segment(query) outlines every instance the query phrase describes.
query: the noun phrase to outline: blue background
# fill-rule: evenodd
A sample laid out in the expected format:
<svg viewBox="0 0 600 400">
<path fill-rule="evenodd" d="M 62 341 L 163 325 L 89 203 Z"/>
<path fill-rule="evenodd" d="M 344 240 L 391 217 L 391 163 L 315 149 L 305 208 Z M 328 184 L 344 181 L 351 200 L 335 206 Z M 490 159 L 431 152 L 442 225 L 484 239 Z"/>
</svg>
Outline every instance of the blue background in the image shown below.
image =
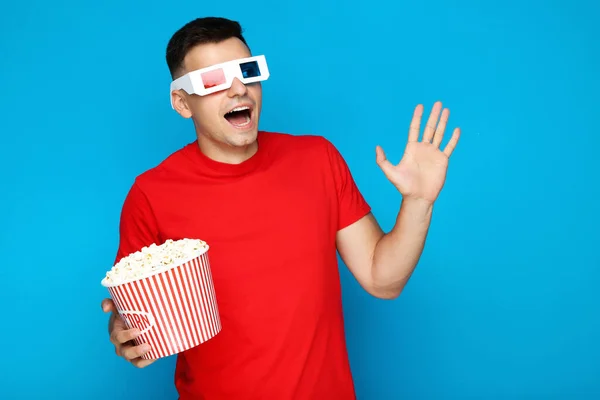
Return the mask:
<svg viewBox="0 0 600 400">
<path fill-rule="evenodd" d="M 174 356 L 140 371 L 114 355 L 99 302 L 108 294 L 99 284 L 116 251 L 120 207 L 133 178 L 194 138 L 193 126 L 169 108 L 169 77 L 163 54 L 169 37 L 184 23 L 199 16 L 220 15 L 241 21 L 254 52 L 267 55 L 273 77 L 264 85 L 263 129 L 324 135 L 337 145 L 384 229 L 392 228 L 401 197 L 376 166 L 374 146 L 381 144 L 394 163 L 400 159 L 414 105 L 424 103 L 427 113 L 438 98 L 451 109 L 450 129 L 459 125 L 464 133 L 451 162 L 447 183 L 437 204 L 426 248 L 417 270 L 402 296 L 393 303 L 374 299 L 361 290 L 342 265 L 348 346 L 359 399 L 591 399 L 600 397 L 599 228 L 598 95 L 600 88 L 598 5 L 584 1 L 420 2 L 294 2 L 195 2 L 182 0 L 169 6 L 167 2 L 12 2 L 3 4 L 0 16 L 0 114 L 1 226 L 3 305 L 0 399 L 77 399 L 176 398 L 173 382 Z"/>
</svg>

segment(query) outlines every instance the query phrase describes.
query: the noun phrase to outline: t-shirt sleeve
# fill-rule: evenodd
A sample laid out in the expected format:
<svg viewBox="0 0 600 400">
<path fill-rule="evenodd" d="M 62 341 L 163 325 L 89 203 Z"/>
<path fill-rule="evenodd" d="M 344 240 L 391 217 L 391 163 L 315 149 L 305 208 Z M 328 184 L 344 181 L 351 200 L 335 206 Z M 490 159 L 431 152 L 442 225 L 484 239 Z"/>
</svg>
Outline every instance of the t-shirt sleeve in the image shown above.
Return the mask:
<svg viewBox="0 0 600 400">
<path fill-rule="evenodd" d="M 338 202 L 338 231 L 357 221 L 369 213 L 371 209 L 356 184 L 349 168 L 345 160 L 335 146 L 331 142 L 327 141 L 327 150 L 333 176 Z"/>
<path fill-rule="evenodd" d="M 150 204 L 145 194 L 140 188 L 137 183 L 134 183 L 127 195 L 124 202 L 121 213 L 119 229 L 119 245 L 115 262 L 118 262 L 121 258 L 141 249 L 154 243 L 159 244 L 160 238 L 158 226 Z"/>
</svg>

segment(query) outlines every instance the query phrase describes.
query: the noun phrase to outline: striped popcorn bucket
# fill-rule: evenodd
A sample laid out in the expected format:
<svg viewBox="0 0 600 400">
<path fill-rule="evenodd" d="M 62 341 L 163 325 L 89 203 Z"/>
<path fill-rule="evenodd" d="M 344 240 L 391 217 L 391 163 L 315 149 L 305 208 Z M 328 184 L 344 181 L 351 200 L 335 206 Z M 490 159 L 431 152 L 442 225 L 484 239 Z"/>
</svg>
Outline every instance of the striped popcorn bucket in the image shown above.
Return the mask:
<svg viewBox="0 0 600 400">
<path fill-rule="evenodd" d="M 128 328 L 138 328 L 141 333 L 135 340 L 136 345 L 148 343 L 152 350 L 141 358 L 148 359 L 157 359 L 179 353 L 199 345 L 217 335 L 221 329 L 221 325 L 207 252 L 180 265 L 150 276 L 130 282 L 113 286 L 102 283 L 108 290 L 120 315 L 124 320 Z"/>
</svg>

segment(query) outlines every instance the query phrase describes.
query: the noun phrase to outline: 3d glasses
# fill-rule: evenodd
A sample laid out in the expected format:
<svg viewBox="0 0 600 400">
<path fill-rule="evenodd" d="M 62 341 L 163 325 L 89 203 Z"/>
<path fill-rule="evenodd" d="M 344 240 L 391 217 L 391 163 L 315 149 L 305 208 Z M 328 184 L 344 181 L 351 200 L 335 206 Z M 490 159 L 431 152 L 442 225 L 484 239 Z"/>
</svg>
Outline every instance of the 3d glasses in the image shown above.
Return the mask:
<svg viewBox="0 0 600 400">
<path fill-rule="evenodd" d="M 230 88 L 234 78 L 238 78 L 243 84 L 248 84 L 266 80 L 269 76 L 269 71 L 264 55 L 250 57 L 234 60 L 190 72 L 183 76 L 173 81 L 170 86 L 171 91 L 182 89 L 189 94 L 195 94 L 201 96 L 206 95 Z M 171 105 L 173 108 L 172 97 L 171 99 Z"/>
</svg>

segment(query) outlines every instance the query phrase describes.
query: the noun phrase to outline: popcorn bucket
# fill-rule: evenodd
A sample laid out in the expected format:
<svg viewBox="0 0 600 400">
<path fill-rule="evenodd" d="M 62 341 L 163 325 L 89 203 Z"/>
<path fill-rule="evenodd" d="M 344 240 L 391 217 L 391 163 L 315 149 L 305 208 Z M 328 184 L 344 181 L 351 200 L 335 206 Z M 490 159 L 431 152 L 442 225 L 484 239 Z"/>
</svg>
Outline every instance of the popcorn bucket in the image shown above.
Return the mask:
<svg viewBox="0 0 600 400">
<path fill-rule="evenodd" d="M 199 345 L 214 337 L 222 328 L 218 310 L 207 251 L 193 258 L 142 278 L 119 284 L 109 283 L 106 278 L 102 280 L 102 285 L 107 288 L 119 314 L 124 320 L 128 328 L 138 328 L 141 333 L 135 340 L 136 346 L 147 342 L 152 349 L 141 358 L 146 359 L 157 359 L 179 353 Z"/>
</svg>

